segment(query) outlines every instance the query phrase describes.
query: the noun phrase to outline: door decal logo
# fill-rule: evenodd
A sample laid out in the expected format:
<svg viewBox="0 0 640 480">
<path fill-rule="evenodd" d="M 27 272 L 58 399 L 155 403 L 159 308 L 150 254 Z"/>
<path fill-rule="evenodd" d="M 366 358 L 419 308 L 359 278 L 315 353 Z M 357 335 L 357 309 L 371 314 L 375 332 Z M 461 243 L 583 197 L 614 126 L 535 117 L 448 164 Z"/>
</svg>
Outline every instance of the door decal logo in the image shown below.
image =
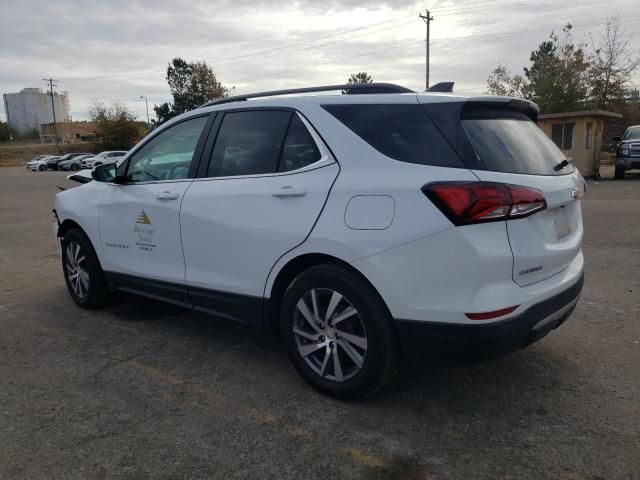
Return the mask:
<svg viewBox="0 0 640 480">
<path fill-rule="evenodd" d="M 154 238 L 155 230 L 149 227 L 151 222 L 149 217 L 143 209 L 138 216 L 133 228 L 134 232 L 137 236 L 136 246 L 141 250 L 151 252 L 157 247 Z"/>
<path fill-rule="evenodd" d="M 136 223 L 141 224 L 151 225 L 151 222 L 148 216 L 144 210 L 142 210 L 137 219 Z"/>
</svg>

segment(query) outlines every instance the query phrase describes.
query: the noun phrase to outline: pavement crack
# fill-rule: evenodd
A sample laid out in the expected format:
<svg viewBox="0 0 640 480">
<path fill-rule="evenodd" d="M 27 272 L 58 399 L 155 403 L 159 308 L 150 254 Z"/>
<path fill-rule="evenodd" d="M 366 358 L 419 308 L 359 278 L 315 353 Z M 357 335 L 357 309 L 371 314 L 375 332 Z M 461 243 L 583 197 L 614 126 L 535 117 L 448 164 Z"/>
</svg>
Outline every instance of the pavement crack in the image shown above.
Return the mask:
<svg viewBox="0 0 640 480">
<path fill-rule="evenodd" d="M 142 353 L 137 353 L 126 357 L 118 358 L 113 361 L 106 364 L 101 367 L 92 375 L 92 379 L 93 383 L 98 383 L 98 377 L 108 370 L 115 367 L 133 360 L 146 354 L 148 352 L 140 352 Z"/>
<path fill-rule="evenodd" d="M 92 435 L 85 437 L 78 441 L 68 446 L 63 448 L 64 451 L 74 448 L 85 445 L 92 442 L 112 437 L 116 437 L 126 433 L 132 431 L 151 420 L 159 416 L 158 412 L 150 415 L 137 422 L 132 423 L 125 427 L 115 431 L 96 435 Z"/>
</svg>

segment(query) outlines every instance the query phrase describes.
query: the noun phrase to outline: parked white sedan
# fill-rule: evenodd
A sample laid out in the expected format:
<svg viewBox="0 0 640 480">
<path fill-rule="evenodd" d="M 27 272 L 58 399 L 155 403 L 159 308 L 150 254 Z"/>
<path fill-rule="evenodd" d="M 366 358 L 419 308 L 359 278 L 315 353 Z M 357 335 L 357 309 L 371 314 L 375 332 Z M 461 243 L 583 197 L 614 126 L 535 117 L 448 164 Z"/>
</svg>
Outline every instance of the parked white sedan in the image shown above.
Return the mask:
<svg viewBox="0 0 640 480">
<path fill-rule="evenodd" d="M 93 157 L 84 158 L 81 162 L 81 168 L 91 168 L 105 164 L 114 163 L 120 158 L 126 155 L 127 151 L 104 151 Z"/>
<path fill-rule="evenodd" d="M 47 171 L 47 161 L 59 158 L 58 156 L 42 156 L 44 157 L 34 159 L 26 164 L 26 169 L 33 171 Z"/>
</svg>

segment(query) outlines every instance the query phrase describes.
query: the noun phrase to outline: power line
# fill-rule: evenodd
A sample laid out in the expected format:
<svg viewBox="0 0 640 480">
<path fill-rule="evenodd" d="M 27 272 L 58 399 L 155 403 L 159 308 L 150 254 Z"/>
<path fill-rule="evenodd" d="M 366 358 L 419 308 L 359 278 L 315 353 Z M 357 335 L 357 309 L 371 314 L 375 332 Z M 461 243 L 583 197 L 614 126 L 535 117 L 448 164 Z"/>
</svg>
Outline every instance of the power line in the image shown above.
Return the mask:
<svg viewBox="0 0 640 480">
<path fill-rule="evenodd" d="M 289 54 L 321 47 L 355 38 L 359 38 L 406 25 L 414 21 L 411 20 L 356 35 L 352 35 L 347 39 L 339 39 L 321 43 L 316 43 L 322 40 L 335 37 L 340 37 L 357 31 L 364 30 L 385 24 L 396 22 L 405 18 L 412 17 L 418 12 L 409 14 L 363 26 L 361 26 L 335 33 L 322 36 L 310 41 L 300 41 L 281 46 L 231 57 L 227 57 L 207 62 L 213 65 L 233 65 L 253 62 L 254 60 L 236 60 L 242 58 L 259 56 L 263 59 L 277 57 L 284 54 Z M 532 6 L 549 3 L 549 0 L 529 3 L 521 1 L 513 3 L 497 3 L 473 7 L 474 4 L 480 4 L 484 2 L 473 2 L 471 8 L 461 7 L 447 7 L 438 12 L 438 16 L 444 16 L 458 14 L 463 15 L 468 12 L 472 13 L 476 12 L 522 5 Z M 69 77 L 63 80 L 69 81 L 82 80 L 94 80 L 116 78 L 122 78 L 164 72 L 164 68 L 105 75 Z M 265 56 L 265 54 L 285 50 L 293 48 L 293 51 L 286 52 Z M 297 46 L 304 46 L 301 48 L 294 48 Z"/>
<path fill-rule="evenodd" d="M 434 39 L 434 41 L 439 41 L 459 39 L 484 37 L 513 35 L 540 32 L 541 31 L 549 31 L 557 26 L 551 26 L 546 28 L 533 30 L 520 30 L 490 34 L 468 35 L 453 37 L 442 37 L 438 39 Z M 383 51 L 379 48 L 361 53 L 338 58 L 333 60 L 313 65 L 312 68 L 315 68 L 327 65 L 334 65 L 339 62 L 369 55 L 374 55 Z M 299 69 L 290 69 L 263 74 L 262 73 L 261 78 L 286 74 L 286 73 L 299 71 Z M 385 47 L 384 51 L 387 52 L 401 48 L 406 49 L 406 45 L 400 44 L 390 47 Z M 606 23 L 600 22 L 601 23 L 573 25 L 573 28 L 577 28 L 603 25 Z M 244 83 L 255 78 L 248 78 L 234 81 L 237 84 Z M 640 18 L 621 21 L 621 23 L 631 23 L 640 21 Z"/>
</svg>

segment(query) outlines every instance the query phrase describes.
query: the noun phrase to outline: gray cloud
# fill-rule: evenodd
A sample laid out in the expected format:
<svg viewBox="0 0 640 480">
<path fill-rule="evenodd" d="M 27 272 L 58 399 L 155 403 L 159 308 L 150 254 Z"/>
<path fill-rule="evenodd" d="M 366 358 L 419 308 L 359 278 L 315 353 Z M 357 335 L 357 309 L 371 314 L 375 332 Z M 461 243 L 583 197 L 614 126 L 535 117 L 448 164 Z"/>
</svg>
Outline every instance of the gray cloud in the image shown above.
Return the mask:
<svg viewBox="0 0 640 480">
<path fill-rule="evenodd" d="M 208 62 L 226 86 L 236 86 L 239 92 L 344 81 L 351 72 L 366 70 L 377 80 L 395 82 L 420 90 L 424 83 L 424 25 L 416 15 L 425 6 L 393 0 L 373 0 L 366 3 L 353 0 L 302 0 L 284 5 L 273 0 L 163 0 L 149 1 L 123 0 L 95 1 L 61 0 L 50 2 L 27 0 L 3 0 L 0 10 L 2 21 L 0 36 L 0 93 L 7 93 L 31 86 L 45 86 L 41 79 L 50 75 L 61 80 L 59 90 L 69 90 L 73 118 L 83 118 L 91 99 L 124 101 L 142 119 L 145 104 L 138 97 L 147 94 L 152 104 L 170 100 L 170 95 L 164 77 L 167 61 L 176 56 Z M 482 91 L 489 72 L 500 62 L 518 73 L 527 62 L 529 52 L 547 37 L 551 27 L 558 31 L 568 20 L 578 26 L 573 36 L 580 38 L 608 16 L 631 11 L 633 0 L 613 0 L 605 4 L 591 0 L 576 5 L 548 0 L 533 0 L 516 5 L 516 0 L 431 2 L 431 11 L 436 18 L 432 25 L 432 81 L 456 81 L 458 91 Z M 631 43 L 638 49 L 640 36 L 636 35 Z M 628 32 L 638 29 L 632 23 L 627 25 Z M 505 32 L 524 32 L 510 35 L 494 35 Z"/>
</svg>

